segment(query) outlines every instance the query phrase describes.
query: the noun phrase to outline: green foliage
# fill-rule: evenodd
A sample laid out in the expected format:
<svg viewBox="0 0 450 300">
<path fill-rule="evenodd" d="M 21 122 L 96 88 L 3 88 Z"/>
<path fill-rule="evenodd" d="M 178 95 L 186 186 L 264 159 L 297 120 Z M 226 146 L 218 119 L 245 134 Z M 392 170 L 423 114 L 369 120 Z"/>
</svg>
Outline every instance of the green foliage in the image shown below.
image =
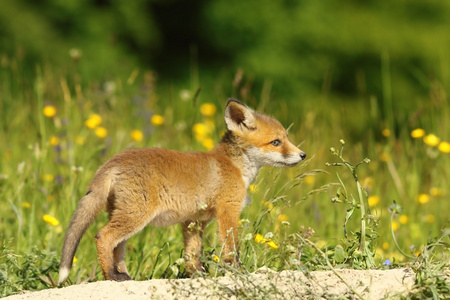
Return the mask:
<svg viewBox="0 0 450 300">
<path fill-rule="evenodd" d="M 337 245 L 335 249 L 335 260 L 342 263 L 345 261 L 345 257 L 352 261 L 351 265 L 355 267 L 370 268 L 375 267 L 375 259 L 374 242 L 378 236 L 376 229 L 377 224 L 370 212 L 367 201 L 367 192 L 362 186 L 357 175 L 357 167 L 363 164 L 369 164 L 370 160 L 366 158 L 360 162 L 354 165 L 347 161 L 343 156 L 345 141 L 340 139 L 341 147 L 338 152 L 334 147 L 330 148 L 331 153 L 339 158 L 341 162 L 331 164 L 327 162 L 326 166 L 346 166 L 351 173 L 356 184 L 356 188 L 358 197 L 356 198 L 348 192 L 345 185 L 337 173 L 338 178 L 341 186 L 337 191 L 336 196 L 332 198 L 332 202 L 346 204 L 350 207 L 346 210 L 345 220 L 343 226 L 344 236 L 346 240 L 346 244 L 350 245 L 347 249 L 347 255 L 344 255 L 342 246 Z M 360 230 L 353 233 L 354 239 L 349 239 L 347 235 L 347 226 L 355 210 L 360 210 Z M 371 225 L 367 229 L 366 225 Z"/>
<path fill-rule="evenodd" d="M 50 287 L 52 286 L 46 277 L 52 272 L 57 271 L 59 264 L 59 260 L 55 253 L 49 253 L 45 250 L 41 250 L 34 246 L 29 252 L 19 255 L 15 253 L 4 243 L 1 248 L 0 253 L 0 297 L 19 292 L 23 290 L 38 290 Z"/>
<path fill-rule="evenodd" d="M 278 82 L 272 89 L 285 100 L 300 95 L 301 101 L 311 101 L 321 93 L 359 99 L 373 94 L 379 100 L 378 107 L 387 119 L 385 103 L 389 99 L 396 113 L 410 112 L 411 104 L 427 98 L 430 83 L 426 78 L 434 78 L 449 86 L 449 38 L 448 34 L 450 5 L 447 1 L 368 1 L 364 2 L 350 1 L 343 3 L 339 1 L 197 1 L 189 3 L 180 0 L 170 1 L 139 0 L 131 3 L 115 0 L 69 2 L 50 0 L 37 2 L 21 0 L 2 2 L 0 12 L 0 55 L 17 56 L 28 62 L 22 66 L 32 70 L 41 59 L 58 65 L 62 68 L 79 72 L 83 79 L 113 78 L 117 72 L 132 72 L 135 65 L 156 70 L 163 78 L 181 82 L 185 85 L 195 84 L 192 89 L 213 84 L 217 74 L 222 71 L 230 78 L 237 68 L 241 68 L 252 77 L 242 96 L 248 87 L 260 89 L 266 81 Z M 380 82 L 386 71 L 390 72 L 396 89 L 388 88 L 385 82 Z M 81 56 L 71 60 L 69 56 L 70 49 L 80 49 Z M 187 78 L 189 74 L 196 78 Z"/>
<path fill-rule="evenodd" d="M 415 245 L 414 252 L 425 253 L 427 238 L 448 227 L 448 182 L 450 157 L 443 142 L 448 142 L 449 121 L 447 35 L 442 24 L 448 23 L 448 4 L 441 2 L 427 5 L 414 1 L 407 5 L 372 2 L 326 5 L 319 2 L 269 2 L 266 6 L 247 1 L 226 5 L 224 1 L 200 2 L 196 10 L 201 30 L 196 47 L 172 47 L 171 56 L 164 56 L 170 39 L 160 33 L 165 27 L 152 18 L 144 18 L 154 10 L 160 12 L 158 22 L 175 20 L 166 17 L 179 2 L 136 2 L 125 6 L 112 1 L 44 2 L 38 5 L 29 1 L 11 1 L 1 4 L 0 15 L 0 200 L 0 231 L 9 244 L 2 243 L 1 269 L 3 296 L 24 289 L 40 289 L 51 286 L 56 275 L 57 258 L 65 231 L 76 206 L 98 167 L 116 152 L 133 147 L 165 147 L 183 151 L 206 150 L 217 142 L 224 128 L 222 114 L 226 97 L 236 96 L 258 110 L 274 116 L 290 129 L 290 136 L 308 155 L 308 160 L 293 169 L 264 168 L 249 192 L 253 202 L 243 210 L 240 232 L 241 267 L 236 272 L 253 272 L 259 268 L 312 270 L 331 269 L 345 266 L 366 267 L 364 258 L 359 251 L 364 237 L 369 241 L 376 268 L 389 259 L 395 266 L 417 261 L 399 254 L 396 244 L 403 249 Z M 182 236 L 178 226 L 166 228 L 147 228 L 128 241 L 126 262 L 131 275 L 136 279 L 184 277 Z M 321 169 L 330 156 L 327 148 L 338 136 L 343 136 L 352 147 L 346 148 L 346 157 L 372 157 L 370 165 L 358 169 L 357 191 L 367 190 L 370 211 L 380 223 L 376 229 L 366 228 L 366 234 L 351 231 L 364 220 L 372 222 L 371 217 L 355 218 L 361 201 L 343 184 L 355 180 L 353 172 L 341 172 L 337 180 Z M 102 214 L 81 240 L 68 284 L 101 279 L 94 242 L 95 233 L 108 221 Z M 204 259 L 207 277 L 230 272 L 229 266 L 222 264 L 216 224 L 212 221 L 206 229 Z M 446 253 L 434 252 L 426 270 L 416 268 L 422 279 L 417 281 L 424 291 L 426 281 L 434 280 L 426 296 L 445 292 L 441 279 L 422 272 L 441 266 Z M 134 61 L 141 50 L 161 64 L 174 64 L 165 70 Z M 387 209 L 393 198 L 405 209 L 391 220 Z M 330 203 L 330 191 L 340 184 L 338 199 L 346 201 L 348 212 L 340 202 Z M 213 104 L 217 111 L 211 115 L 201 114 L 204 103 Z M 45 106 L 54 107 L 54 115 L 44 115 Z M 412 129 L 424 129 L 421 136 L 411 135 Z M 431 144 L 430 133 L 442 140 Z M 91 128 L 91 122 L 99 117 L 101 122 Z M 343 224 L 348 228 L 347 236 L 342 232 Z M 128 47 L 140 49 L 130 54 Z M 302 91 L 294 95 L 289 90 Z"/>
<path fill-rule="evenodd" d="M 449 259 L 450 251 L 450 232 L 447 230 L 443 230 L 441 237 L 429 239 L 422 253 L 416 260 L 412 266 L 412 268 L 416 274 L 416 279 L 415 286 L 412 292 L 408 295 L 408 299 L 442 299 L 446 297 L 450 294 L 450 282 L 448 274 L 448 271 L 450 267 Z"/>
<path fill-rule="evenodd" d="M 443 295 L 448 295 L 450 292 L 450 281 L 448 277 L 448 271 L 450 267 L 449 259 L 450 257 L 450 230 L 444 229 L 439 237 L 429 238 L 422 251 L 416 256 L 416 248 L 413 244 L 410 248 L 411 254 L 408 254 L 403 251 L 397 241 L 393 228 L 393 219 L 402 212 L 402 207 L 395 202 L 389 208 L 391 215 L 391 220 L 390 224 L 392 237 L 397 248 L 401 254 L 413 261 L 412 268 L 416 274 L 416 281 L 413 291 L 408 295 L 408 299 L 441 299 Z"/>
<path fill-rule="evenodd" d="M 62 69 L 76 70 L 83 74 L 85 78 L 98 78 L 119 71 L 127 70 L 131 64 L 136 62 L 136 55 L 129 55 L 133 47 L 142 47 L 142 52 L 157 48 L 157 32 L 154 24 L 147 14 L 145 8 L 148 1 L 135 1 L 126 4 L 121 1 L 86 1 L 65 2 L 49 0 L 37 3 L 28 1 L 10 1 L 1 3 L 0 16 L 0 53 L 9 56 L 19 53 L 19 59 L 24 61 L 23 68 L 33 68 L 37 62 L 44 60 L 60 65 Z M 73 50 L 77 50 L 80 55 L 73 56 Z M 119 62 L 114 65 L 110 62 Z"/>
</svg>

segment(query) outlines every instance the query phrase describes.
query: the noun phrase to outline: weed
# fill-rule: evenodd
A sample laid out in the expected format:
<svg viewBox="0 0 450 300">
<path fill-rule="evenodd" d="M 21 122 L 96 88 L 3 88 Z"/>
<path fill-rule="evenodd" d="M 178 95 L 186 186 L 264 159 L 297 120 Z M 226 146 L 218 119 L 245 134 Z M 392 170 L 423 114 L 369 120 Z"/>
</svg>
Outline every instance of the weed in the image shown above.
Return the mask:
<svg viewBox="0 0 450 300">
<path fill-rule="evenodd" d="M 412 264 L 412 268 L 416 274 L 416 279 L 414 288 L 412 292 L 409 296 L 412 299 L 443 299 L 450 295 L 450 265 L 449 261 L 450 249 L 450 230 L 444 230 L 442 236 L 438 238 L 430 239 L 416 261 Z"/>
<path fill-rule="evenodd" d="M 344 252 L 341 246 L 335 248 L 335 260 L 341 263 L 348 258 L 352 261 L 351 265 L 364 268 L 371 268 L 375 266 L 374 254 L 374 240 L 379 236 L 375 230 L 377 223 L 370 213 L 367 202 L 367 193 L 360 183 L 357 174 L 357 167 L 363 164 L 369 164 L 370 160 L 366 158 L 360 162 L 354 165 L 347 161 L 343 156 L 345 141 L 340 139 L 341 147 L 338 152 L 334 147 L 330 148 L 331 153 L 339 158 L 342 161 L 338 163 L 327 163 L 326 166 L 346 166 L 351 173 L 355 182 L 358 195 L 356 199 L 348 190 L 337 172 L 337 176 L 341 186 L 336 192 L 336 196 L 332 198 L 332 202 L 345 204 L 349 206 L 346 215 L 343 226 L 344 237 L 346 237 L 347 253 Z M 360 211 L 360 231 L 353 233 L 353 239 L 348 239 L 347 230 L 348 223 L 354 212 L 359 209 Z M 366 225 L 373 225 L 373 227 L 366 227 Z"/>
<path fill-rule="evenodd" d="M 49 272 L 55 272 L 59 266 L 59 260 L 55 253 L 49 253 L 36 247 L 33 247 L 30 252 L 20 255 L 16 254 L 10 249 L 4 243 L 0 251 L 0 297 L 16 293 L 23 290 L 38 290 L 54 286 L 54 282 Z"/>
<path fill-rule="evenodd" d="M 393 228 L 393 218 L 402 211 L 402 207 L 395 202 L 388 208 L 391 214 L 391 232 L 393 240 L 399 252 L 406 257 L 413 260 L 411 266 L 416 275 L 414 288 L 408 296 L 408 299 L 443 299 L 450 294 L 450 265 L 449 261 L 450 255 L 450 230 L 443 229 L 441 237 L 429 239 L 421 252 L 415 252 L 415 247 L 411 245 L 410 250 L 415 256 L 406 253 L 400 246 L 397 241 Z"/>
</svg>

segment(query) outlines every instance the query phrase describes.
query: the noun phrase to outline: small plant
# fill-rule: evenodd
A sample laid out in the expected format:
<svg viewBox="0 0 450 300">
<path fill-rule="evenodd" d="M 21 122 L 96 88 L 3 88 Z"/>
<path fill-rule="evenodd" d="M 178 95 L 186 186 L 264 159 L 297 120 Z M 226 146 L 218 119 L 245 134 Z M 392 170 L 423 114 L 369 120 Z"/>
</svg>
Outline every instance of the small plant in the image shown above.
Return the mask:
<svg viewBox="0 0 450 300">
<path fill-rule="evenodd" d="M 23 290 L 35 290 L 42 289 L 54 286 L 53 278 L 48 274 L 55 271 L 56 271 L 59 264 L 59 262 L 55 254 L 34 247 L 28 252 L 22 255 L 17 255 L 4 244 L 0 250 L 0 297 L 17 293 Z"/>
<path fill-rule="evenodd" d="M 422 252 L 418 257 L 412 268 L 416 275 L 415 285 L 412 294 L 408 296 L 411 299 L 446 299 L 450 293 L 450 288 L 449 271 L 450 265 L 449 261 L 450 247 L 450 232 L 448 229 L 444 229 L 442 235 L 438 238 L 429 239 Z"/>
<path fill-rule="evenodd" d="M 415 284 L 411 294 L 408 295 L 408 299 L 442 299 L 450 294 L 450 282 L 448 278 L 450 265 L 448 257 L 450 253 L 450 230 L 444 229 L 440 237 L 429 239 L 421 252 L 416 255 L 410 255 L 403 251 L 397 241 L 393 228 L 393 220 L 395 216 L 401 213 L 402 207 L 394 201 L 388 208 L 391 215 L 390 222 L 391 232 L 394 243 L 399 252 L 406 257 L 413 260 L 411 266 L 416 275 Z M 414 245 L 409 250 L 414 251 Z"/>
<path fill-rule="evenodd" d="M 336 247 L 335 251 L 340 250 L 337 257 L 339 262 L 342 262 L 346 259 L 352 259 L 353 265 L 361 267 L 370 268 L 375 266 L 373 246 L 373 242 L 378 236 L 374 228 L 377 225 L 374 218 L 370 213 L 367 203 L 367 193 L 359 181 L 357 174 L 357 169 L 361 164 L 370 164 L 370 159 L 366 158 L 354 165 L 347 161 L 343 156 L 345 141 L 340 139 L 341 147 L 338 152 L 334 147 L 330 148 L 331 153 L 339 158 L 341 162 L 335 163 L 326 163 L 327 166 L 346 166 L 351 173 L 356 184 L 358 196 L 356 199 L 351 193 L 350 195 L 338 172 L 337 175 L 340 185 L 337 191 L 336 196 L 332 198 L 332 202 L 345 204 L 349 206 L 346 215 L 343 226 L 343 232 L 348 244 L 347 255 L 345 255 L 340 247 Z M 348 239 L 347 229 L 347 225 L 353 214 L 358 208 L 360 211 L 360 230 L 354 233 L 354 239 Z M 372 228 L 367 226 L 374 224 Z"/>
</svg>

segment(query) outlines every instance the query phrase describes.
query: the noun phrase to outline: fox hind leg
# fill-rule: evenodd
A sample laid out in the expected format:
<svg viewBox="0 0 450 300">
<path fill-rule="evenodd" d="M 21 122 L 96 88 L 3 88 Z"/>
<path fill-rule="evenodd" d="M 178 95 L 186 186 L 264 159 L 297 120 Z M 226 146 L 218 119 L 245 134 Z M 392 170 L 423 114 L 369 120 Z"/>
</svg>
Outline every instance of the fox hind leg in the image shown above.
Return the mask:
<svg viewBox="0 0 450 300">
<path fill-rule="evenodd" d="M 120 242 L 114 249 L 113 253 L 115 266 L 118 272 L 128 274 L 128 273 L 124 258 L 125 258 L 126 246 L 126 244 L 128 240 L 123 240 L 125 241 Z"/>
<path fill-rule="evenodd" d="M 114 211 L 108 224 L 98 232 L 95 238 L 98 254 L 99 261 L 106 279 L 111 280 L 120 281 L 131 280 L 131 277 L 128 275 L 126 266 L 124 260 L 125 248 L 127 239 L 144 228 L 147 223 L 146 218 L 126 217 L 128 215 L 124 212 L 120 212 Z"/>
</svg>

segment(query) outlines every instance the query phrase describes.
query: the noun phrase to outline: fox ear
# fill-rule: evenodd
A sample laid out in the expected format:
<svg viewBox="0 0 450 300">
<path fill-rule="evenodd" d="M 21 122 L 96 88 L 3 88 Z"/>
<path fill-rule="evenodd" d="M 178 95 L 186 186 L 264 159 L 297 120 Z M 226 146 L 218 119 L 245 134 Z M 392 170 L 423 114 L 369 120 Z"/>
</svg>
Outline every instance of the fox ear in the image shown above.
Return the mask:
<svg viewBox="0 0 450 300">
<path fill-rule="evenodd" d="M 228 130 L 235 132 L 242 132 L 246 129 L 248 130 L 252 130 L 256 129 L 256 120 L 252 110 L 242 103 L 235 99 L 229 98 L 227 104 L 225 111 L 225 120 Z"/>
</svg>

